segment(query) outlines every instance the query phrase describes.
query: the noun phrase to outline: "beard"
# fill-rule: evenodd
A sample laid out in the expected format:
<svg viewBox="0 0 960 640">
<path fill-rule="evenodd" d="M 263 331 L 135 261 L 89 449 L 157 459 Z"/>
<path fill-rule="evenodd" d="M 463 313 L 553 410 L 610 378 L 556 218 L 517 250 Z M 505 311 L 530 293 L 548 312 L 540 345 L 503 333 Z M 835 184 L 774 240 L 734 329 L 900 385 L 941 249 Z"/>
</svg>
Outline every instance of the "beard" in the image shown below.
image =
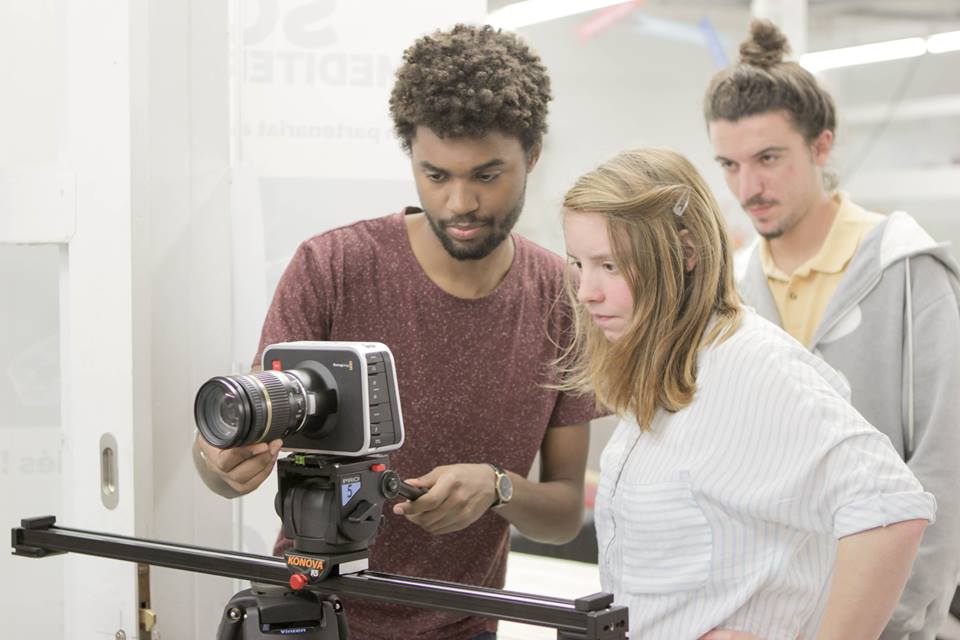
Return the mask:
<svg viewBox="0 0 960 640">
<path fill-rule="evenodd" d="M 758 234 L 766 240 L 770 240 L 778 238 L 791 229 L 796 225 L 800 217 L 795 212 L 791 211 L 777 222 L 774 228 L 764 231 L 757 229 Z M 755 196 L 740 204 L 745 212 L 751 207 L 762 206 L 775 206 L 781 203 L 776 200 L 768 200 L 760 196 Z"/>
<path fill-rule="evenodd" d="M 459 215 L 447 220 L 439 221 L 428 211 L 424 209 L 425 216 L 431 228 L 448 254 L 457 261 L 479 260 L 487 257 L 509 237 L 519 217 L 524 205 L 526 183 L 524 182 L 520 195 L 506 215 L 498 220 L 495 216 L 480 216 L 475 213 Z M 478 225 L 488 228 L 486 236 L 474 242 L 463 242 L 452 237 L 445 231 L 449 227 L 463 224 Z"/>
<path fill-rule="evenodd" d="M 780 227 L 775 228 L 775 229 L 765 232 L 758 231 L 758 234 L 767 241 L 775 239 L 781 237 L 785 233 L 786 229 Z"/>
<path fill-rule="evenodd" d="M 758 231 L 759 235 L 769 241 L 780 237 L 794 228 L 803 216 L 802 214 L 795 211 L 791 211 L 783 218 L 779 221 L 776 227 L 765 232 Z"/>
</svg>

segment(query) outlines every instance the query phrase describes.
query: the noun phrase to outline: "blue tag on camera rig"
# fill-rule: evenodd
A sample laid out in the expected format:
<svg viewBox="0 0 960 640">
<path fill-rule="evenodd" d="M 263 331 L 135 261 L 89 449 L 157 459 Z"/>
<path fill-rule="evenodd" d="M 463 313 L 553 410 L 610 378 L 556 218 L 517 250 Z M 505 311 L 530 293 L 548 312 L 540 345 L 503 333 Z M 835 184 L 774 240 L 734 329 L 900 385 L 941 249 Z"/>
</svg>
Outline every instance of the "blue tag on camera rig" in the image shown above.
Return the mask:
<svg viewBox="0 0 960 640">
<path fill-rule="evenodd" d="M 361 487 L 360 476 L 349 476 L 341 479 L 341 506 L 345 506 L 360 490 Z"/>
</svg>

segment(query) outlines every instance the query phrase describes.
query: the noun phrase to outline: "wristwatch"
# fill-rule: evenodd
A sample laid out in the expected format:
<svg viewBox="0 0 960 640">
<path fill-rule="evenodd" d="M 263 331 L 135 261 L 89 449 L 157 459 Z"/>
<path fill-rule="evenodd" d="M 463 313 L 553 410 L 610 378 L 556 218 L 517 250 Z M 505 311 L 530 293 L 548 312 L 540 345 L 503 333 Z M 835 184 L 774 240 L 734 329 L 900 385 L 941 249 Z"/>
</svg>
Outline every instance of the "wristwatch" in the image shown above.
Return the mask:
<svg viewBox="0 0 960 640">
<path fill-rule="evenodd" d="M 497 465 L 492 463 L 488 463 L 495 473 L 495 484 L 496 500 L 491 506 L 492 509 L 503 505 L 507 503 L 511 500 L 513 493 L 513 487 L 512 482 L 509 476 L 502 468 Z"/>
</svg>

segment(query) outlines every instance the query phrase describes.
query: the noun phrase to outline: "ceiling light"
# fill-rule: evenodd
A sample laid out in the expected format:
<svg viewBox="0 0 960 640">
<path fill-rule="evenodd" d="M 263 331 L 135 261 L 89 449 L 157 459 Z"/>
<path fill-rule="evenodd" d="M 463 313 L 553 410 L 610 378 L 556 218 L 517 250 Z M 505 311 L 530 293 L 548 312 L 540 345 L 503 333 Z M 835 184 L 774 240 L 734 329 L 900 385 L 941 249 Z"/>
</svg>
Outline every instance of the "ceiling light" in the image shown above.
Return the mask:
<svg viewBox="0 0 960 640">
<path fill-rule="evenodd" d="M 940 53 L 960 50 L 960 31 L 949 32 L 937 34 L 928 37 L 926 42 L 927 50 L 931 53 Z"/>
<path fill-rule="evenodd" d="M 487 24 L 502 29 L 514 29 L 528 25 L 555 19 L 624 3 L 624 0 L 528 0 L 509 5 L 491 13 L 487 17 Z"/>
<path fill-rule="evenodd" d="M 902 39 L 804 54 L 800 56 L 800 64 L 809 71 L 815 72 L 836 68 L 913 57 L 925 54 L 927 50 L 925 40 L 920 37 Z"/>
<path fill-rule="evenodd" d="M 916 37 L 804 54 L 800 56 L 800 64 L 812 73 L 829 69 L 919 56 L 929 52 L 934 54 L 960 50 L 960 30 L 932 35 L 926 38 Z"/>
</svg>

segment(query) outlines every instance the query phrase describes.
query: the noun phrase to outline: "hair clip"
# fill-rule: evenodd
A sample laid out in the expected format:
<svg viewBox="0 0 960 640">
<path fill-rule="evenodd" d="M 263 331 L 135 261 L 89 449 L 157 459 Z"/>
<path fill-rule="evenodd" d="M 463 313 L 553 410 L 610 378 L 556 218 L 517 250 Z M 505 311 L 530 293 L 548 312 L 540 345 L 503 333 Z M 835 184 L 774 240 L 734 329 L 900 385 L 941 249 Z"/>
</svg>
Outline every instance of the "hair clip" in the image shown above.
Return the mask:
<svg viewBox="0 0 960 640">
<path fill-rule="evenodd" d="M 688 206 L 690 198 L 690 194 L 688 190 L 683 198 L 674 205 L 672 210 L 675 215 L 679 217 L 683 216 Z"/>
</svg>

